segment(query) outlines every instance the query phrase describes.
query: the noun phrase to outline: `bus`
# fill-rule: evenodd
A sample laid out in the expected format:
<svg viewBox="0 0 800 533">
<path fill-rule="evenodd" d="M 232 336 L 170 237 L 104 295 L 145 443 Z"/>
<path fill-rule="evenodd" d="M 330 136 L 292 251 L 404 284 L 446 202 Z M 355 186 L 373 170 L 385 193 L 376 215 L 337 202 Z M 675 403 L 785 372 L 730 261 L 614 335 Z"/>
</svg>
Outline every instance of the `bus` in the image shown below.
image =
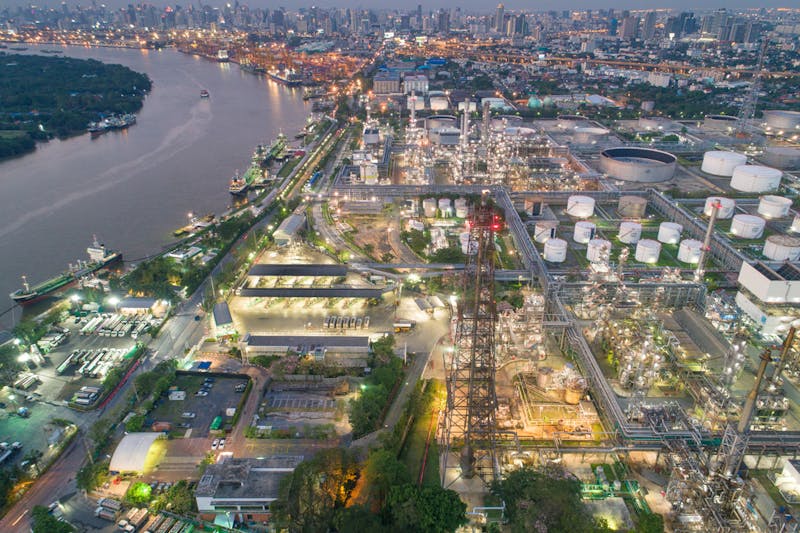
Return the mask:
<svg viewBox="0 0 800 533">
<path fill-rule="evenodd" d="M 414 322 L 410 321 L 398 321 L 393 324 L 394 332 L 399 333 L 409 332 L 414 326 Z"/>
<path fill-rule="evenodd" d="M 213 420 L 210 426 L 210 430 L 212 431 L 216 431 L 221 429 L 223 423 L 223 419 L 222 416 L 216 416 Z"/>
</svg>

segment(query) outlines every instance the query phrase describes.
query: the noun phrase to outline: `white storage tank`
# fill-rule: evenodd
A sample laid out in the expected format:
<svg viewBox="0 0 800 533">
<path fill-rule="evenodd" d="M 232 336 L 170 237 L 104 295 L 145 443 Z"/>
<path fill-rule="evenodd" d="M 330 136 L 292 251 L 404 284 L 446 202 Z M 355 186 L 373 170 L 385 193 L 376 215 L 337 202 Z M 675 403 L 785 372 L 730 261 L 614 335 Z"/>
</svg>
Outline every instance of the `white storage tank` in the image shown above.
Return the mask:
<svg viewBox="0 0 800 533">
<path fill-rule="evenodd" d="M 609 134 L 609 130 L 597 127 L 579 127 L 574 129 L 573 138 L 573 142 L 577 144 L 592 144 L 605 137 Z"/>
<path fill-rule="evenodd" d="M 578 243 L 587 243 L 594 237 L 596 230 L 596 225 L 593 223 L 585 221 L 579 221 L 575 224 L 573 236 L 574 241 Z"/>
<path fill-rule="evenodd" d="M 621 196 L 619 200 L 617 210 L 620 217 L 627 218 L 643 218 L 645 215 L 647 204 L 647 198 L 642 197 L 627 195 L 625 196 Z"/>
<path fill-rule="evenodd" d="M 567 214 L 576 218 L 588 218 L 592 216 L 594 212 L 595 200 L 591 197 L 579 195 L 573 195 L 568 198 L 567 209 Z"/>
<path fill-rule="evenodd" d="M 676 244 L 680 241 L 680 237 L 683 227 L 681 224 L 670 222 L 664 222 L 660 224 L 657 239 L 660 243 L 672 244 Z"/>
<path fill-rule="evenodd" d="M 608 240 L 602 239 L 593 239 L 588 242 L 586 256 L 589 261 L 595 263 L 603 262 L 608 260 L 608 255 L 611 249 L 611 244 Z"/>
<path fill-rule="evenodd" d="M 544 244 L 544 260 L 555 263 L 560 263 L 565 261 L 568 246 L 565 240 L 558 238 L 551 238 Z"/>
<path fill-rule="evenodd" d="M 678 260 L 685 263 L 696 264 L 699 262 L 703 244 L 701 241 L 693 239 L 686 239 L 681 241 L 678 252 Z"/>
<path fill-rule="evenodd" d="M 768 165 L 782 169 L 791 169 L 800 168 L 800 149 L 792 147 L 775 146 L 773 147 L 767 147 L 764 153 L 761 157 L 761 160 Z"/>
<path fill-rule="evenodd" d="M 430 218 L 435 217 L 436 211 L 436 207 L 437 203 L 435 198 L 425 198 L 422 203 L 424 215 Z"/>
<path fill-rule="evenodd" d="M 452 201 L 448 198 L 440 198 L 438 201 L 438 207 L 442 217 L 447 217 L 452 216 Z"/>
<path fill-rule="evenodd" d="M 628 244 L 635 244 L 641 239 L 642 227 L 639 223 L 627 221 L 624 221 L 620 223 L 618 234 L 618 239 L 622 242 Z"/>
<path fill-rule="evenodd" d="M 733 189 L 744 192 L 763 192 L 776 190 L 780 184 L 782 175 L 782 171 L 769 167 L 757 165 L 741 165 L 734 170 L 730 184 Z"/>
<path fill-rule="evenodd" d="M 772 260 L 777 261 L 797 261 L 800 256 L 800 238 L 786 235 L 771 235 L 766 239 L 763 251 L 763 255 Z"/>
<path fill-rule="evenodd" d="M 800 214 L 796 214 L 790 227 L 789 230 L 796 233 L 800 233 Z"/>
<path fill-rule="evenodd" d="M 766 222 L 763 218 L 757 216 L 746 214 L 738 214 L 733 217 L 731 228 L 731 233 L 739 238 L 748 239 L 755 239 L 760 237 L 763 233 Z"/>
<path fill-rule="evenodd" d="M 558 225 L 558 221 L 546 220 L 536 222 L 534 229 L 534 240 L 539 243 L 544 243 L 551 238 L 555 237 Z"/>
<path fill-rule="evenodd" d="M 747 164 L 747 156 L 736 152 L 720 151 L 709 151 L 704 154 L 701 170 L 709 174 L 728 177 L 732 176 L 734 169 L 739 166 Z"/>
<path fill-rule="evenodd" d="M 800 112 L 796 111 L 782 110 L 768 110 L 764 112 L 764 118 L 769 128 L 786 133 L 797 130 L 800 131 Z"/>
<path fill-rule="evenodd" d="M 788 215 L 793 201 L 784 197 L 773 195 L 765 195 L 760 198 L 758 209 L 758 213 L 769 219 L 784 217 Z"/>
<path fill-rule="evenodd" d="M 457 198 L 454 203 L 455 209 L 455 216 L 459 218 L 467 218 L 468 214 L 468 204 L 466 198 Z"/>
<path fill-rule="evenodd" d="M 713 205 L 718 202 L 720 206 L 717 213 L 717 219 L 727 219 L 732 217 L 733 215 L 736 203 L 734 199 L 722 197 L 713 196 L 706 199 L 704 207 L 704 214 L 710 217 L 712 212 Z"/>
<path fill-rule="evenodd" d="M 661 243 L 651 239 L 642 239 L 637 244 L 635 252 L 635 259 L 640 262 L 645 263 L 656 263 L 659 259 L 661 248 Z"/>
</svg>

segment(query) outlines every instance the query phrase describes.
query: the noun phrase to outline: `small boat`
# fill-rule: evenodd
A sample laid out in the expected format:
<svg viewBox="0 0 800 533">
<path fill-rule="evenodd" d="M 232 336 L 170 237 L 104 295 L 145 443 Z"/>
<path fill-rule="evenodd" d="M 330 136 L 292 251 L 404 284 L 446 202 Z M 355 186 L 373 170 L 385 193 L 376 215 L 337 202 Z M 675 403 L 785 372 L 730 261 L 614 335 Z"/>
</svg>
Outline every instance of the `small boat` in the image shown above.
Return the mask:
<svg viewBox="0 0 800 533">
<path fill-rule="evenodd" d="M 204 89 L 200 91 L 200 97 L 203 98 L 209 98 L 210 96 L 209 91 Z"/>
</svg>

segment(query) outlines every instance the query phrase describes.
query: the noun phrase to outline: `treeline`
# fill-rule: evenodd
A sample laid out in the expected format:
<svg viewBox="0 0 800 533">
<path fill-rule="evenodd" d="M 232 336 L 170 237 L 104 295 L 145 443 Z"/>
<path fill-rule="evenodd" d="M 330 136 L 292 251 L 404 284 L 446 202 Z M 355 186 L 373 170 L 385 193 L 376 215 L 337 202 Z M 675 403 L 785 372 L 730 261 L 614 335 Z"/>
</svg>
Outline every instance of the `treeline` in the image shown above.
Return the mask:
<svg viewBox="0 0 800 533">
<path fill-rule="evenodd" d="M 133 113 L 141 109 L 144 96 L 151 88 L 151 81 L 147 76 L 118 64 L 106 64 L 93 59 L 86 60 L 63 57 L 49 57 L 33 55 L 4 55 L 0 63 L 0 159 L 33 150 L 36 141 L 56 137 L 64 137 L 85 131 L 87 123 L 111 114 Z"/>
</svg>

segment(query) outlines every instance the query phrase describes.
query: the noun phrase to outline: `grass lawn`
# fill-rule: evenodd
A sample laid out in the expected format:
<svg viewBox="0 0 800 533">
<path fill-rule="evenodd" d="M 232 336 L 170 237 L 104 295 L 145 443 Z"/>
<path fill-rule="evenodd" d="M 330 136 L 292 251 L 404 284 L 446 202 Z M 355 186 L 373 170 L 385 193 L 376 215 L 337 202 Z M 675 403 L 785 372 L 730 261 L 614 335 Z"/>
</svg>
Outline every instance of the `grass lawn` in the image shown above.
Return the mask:
<svg viewBox="0 0 800 533">
<path fill-rule="evenodd" d="M 400 459 L 407 467 L 413 482 L 417 483 L 425 454 L 426 442 L 430 431 L 431 438 L 422 483 L 429 485 L 440 485 L 439 464 L 439 450 L 435 439 L 440 403 L 438 398 L 445 393 L 443 383 L 436 381 L 430 381 L 424 397 L 421 409 L 422 415 L 416 418 L 413 422 L 404 446 L 400 454 Z"/>
<path fill-rule="evenodd" d="M 300 162 L 302 159 L 302 157 L 294 157 L 286 162 L 280 169 L 276 175 L 280 178 L 284 178 L 288 176 L 292 171 Z"/>
</svg>

